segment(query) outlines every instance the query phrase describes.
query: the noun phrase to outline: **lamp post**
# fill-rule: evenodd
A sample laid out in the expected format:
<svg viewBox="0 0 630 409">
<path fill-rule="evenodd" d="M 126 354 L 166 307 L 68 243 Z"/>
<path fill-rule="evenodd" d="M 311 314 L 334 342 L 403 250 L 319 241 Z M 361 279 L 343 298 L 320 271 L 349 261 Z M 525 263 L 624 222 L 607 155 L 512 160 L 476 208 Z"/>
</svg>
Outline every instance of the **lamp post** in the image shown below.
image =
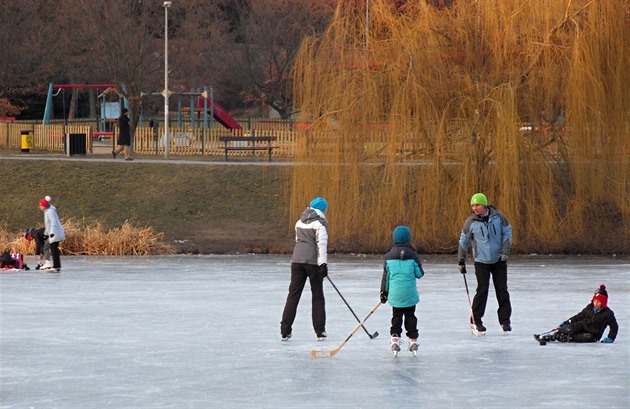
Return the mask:
<svg viewBox="0 0 630 409">
<path fill-rule="evenodd" d="M 369 0 L 366 0 L 366 5 L 365 22 L 365 26 L 366 36 L 365 47 L 367 51 L 369 48 Z"/>
<path fill-rule="evenodd" d="M 172 2 L 168 0 L 163 2 L 163 6 L 165 10 L 165 57 L 164 86 L 164 138 L 165 158 L 169 158 L 169 148 L 170 144 L 169 137 L 169 98 L 168 75 L 168 11 L 172 3 Z"/>
</svg>

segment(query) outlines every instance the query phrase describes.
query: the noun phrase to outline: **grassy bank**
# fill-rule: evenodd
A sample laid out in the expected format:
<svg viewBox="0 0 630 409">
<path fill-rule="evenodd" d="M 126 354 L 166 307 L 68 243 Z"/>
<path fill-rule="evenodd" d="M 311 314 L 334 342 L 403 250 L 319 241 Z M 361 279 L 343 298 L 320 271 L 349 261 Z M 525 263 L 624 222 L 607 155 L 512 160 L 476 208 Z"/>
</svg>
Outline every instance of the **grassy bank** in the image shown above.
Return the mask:
<svg viewBox="0 0 630 409">
<path fill-rule="evenodd" d="M 288 220 L 286 182 L 290 177 L 290 169 L 286 167 L 260 166 L 224 166 L 147 163 L 107 162 L 30 161 L 0 160 L 0 173 L 6 189 L 0 204 L 0 228 L 18 234 L 26 228 L 43 224 L 43 216 L 38 207 L 38 200 L 45 195 L 52 196 L 60 217 L 101 223 L 104 227 L 117 228 L 129 221 L 136 226 L 151 226 L 158 232 L 163 232 L 165 241 L 176 246 L 177 250 L 185 253 L 266 252 L 283 253 L 291 250 L 292 244 Z"/>
</svg>

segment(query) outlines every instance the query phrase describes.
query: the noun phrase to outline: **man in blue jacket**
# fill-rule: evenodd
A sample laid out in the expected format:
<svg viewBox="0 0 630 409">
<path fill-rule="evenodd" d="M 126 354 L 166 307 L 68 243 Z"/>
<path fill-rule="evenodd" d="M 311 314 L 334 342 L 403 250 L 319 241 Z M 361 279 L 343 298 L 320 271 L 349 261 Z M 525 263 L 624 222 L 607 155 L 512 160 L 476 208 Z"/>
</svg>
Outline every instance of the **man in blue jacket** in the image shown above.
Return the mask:
<svg viewBox="0 0 630 409">
<path fill-rule="evenodd" d="M 489 206 L 486 196 L 482 193 L 475 193 L 471 199 L 472 214 L 465 222 L 460 235 L 458 253 L 459 262 L 458 267 L 461 274 L 466 274 L 465 259 L 469 246 L 471 244 L 474 261 L 477 286 L 472 305 L 471 327 L 473 334 L 479 336 L 485 334 L 486 329 L 482 322 L 486 307 L 488 295 L 490 276 L 492 278 L 498 303 L 498 320 L 504 332 L 508 333 L 511 329 L 511 305 L 507 282 L 507 261 L 511 251 L 512 241 L 512 229 L 506 217 L 493 206 Z"/>
</svg>

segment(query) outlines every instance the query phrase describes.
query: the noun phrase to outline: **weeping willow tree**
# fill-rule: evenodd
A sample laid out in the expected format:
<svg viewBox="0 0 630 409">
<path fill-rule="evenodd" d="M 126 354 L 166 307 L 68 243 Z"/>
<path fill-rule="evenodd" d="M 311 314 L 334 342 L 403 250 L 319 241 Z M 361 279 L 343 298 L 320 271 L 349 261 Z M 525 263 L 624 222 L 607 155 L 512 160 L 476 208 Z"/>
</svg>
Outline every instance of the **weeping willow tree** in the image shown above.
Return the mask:
<svg viewBox="0 0 630 409">
<path fill-rule="evenodd" d="M 342 1 L 326 34 L 304 40 L 295 68 L 295 100 L 303 126 L 298 138 L 297 155 L 290 192 L 291 220 L 295 219 L 315 194 L 328 198 L 332 249 L 343 251 L 381 251 L 390 244 L 392 228 L 402 223 L 411 226 L 418 249 L 429 252 L 454 252 L 462 223 L 470 213 L 469 200 L 472 194 L 482 191 L 508 218 L 513 226 L 515 252 L 629 252 L 630 243 L 630 26 L 629 1 L 591 0 L 495 0 L 455 1 L 451 7 L 438 9 L 425 0 L 408 1 L 403 7 L 393 6 L 391 1 L 370 1 L 368 13 L 357 1 L 354 8 Z"/>
</svg>

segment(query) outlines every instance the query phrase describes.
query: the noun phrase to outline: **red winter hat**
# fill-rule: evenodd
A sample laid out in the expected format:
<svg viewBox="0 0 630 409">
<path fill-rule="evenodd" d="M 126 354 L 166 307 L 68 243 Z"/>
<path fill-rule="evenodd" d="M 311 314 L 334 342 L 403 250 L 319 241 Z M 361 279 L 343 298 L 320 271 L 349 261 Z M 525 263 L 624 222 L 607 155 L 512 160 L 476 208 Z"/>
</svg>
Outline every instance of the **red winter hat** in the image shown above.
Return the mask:
<svg viewBox="0 0 630 409">
<path fill-rule="evenodd" d="M 592 300 L 597 300 L 601 302 L 602 306 L 603 307 L 607 307 L 607 302 L 608 296 L 605 285 L 602 284 L 595 292 L 593 296 Z"/>
<path fill-rule="evenodd" d="M 46 208 L 49 206 L 49 201 L 44 198 L 40 200 L 39 205 Z"/>
</svg>

